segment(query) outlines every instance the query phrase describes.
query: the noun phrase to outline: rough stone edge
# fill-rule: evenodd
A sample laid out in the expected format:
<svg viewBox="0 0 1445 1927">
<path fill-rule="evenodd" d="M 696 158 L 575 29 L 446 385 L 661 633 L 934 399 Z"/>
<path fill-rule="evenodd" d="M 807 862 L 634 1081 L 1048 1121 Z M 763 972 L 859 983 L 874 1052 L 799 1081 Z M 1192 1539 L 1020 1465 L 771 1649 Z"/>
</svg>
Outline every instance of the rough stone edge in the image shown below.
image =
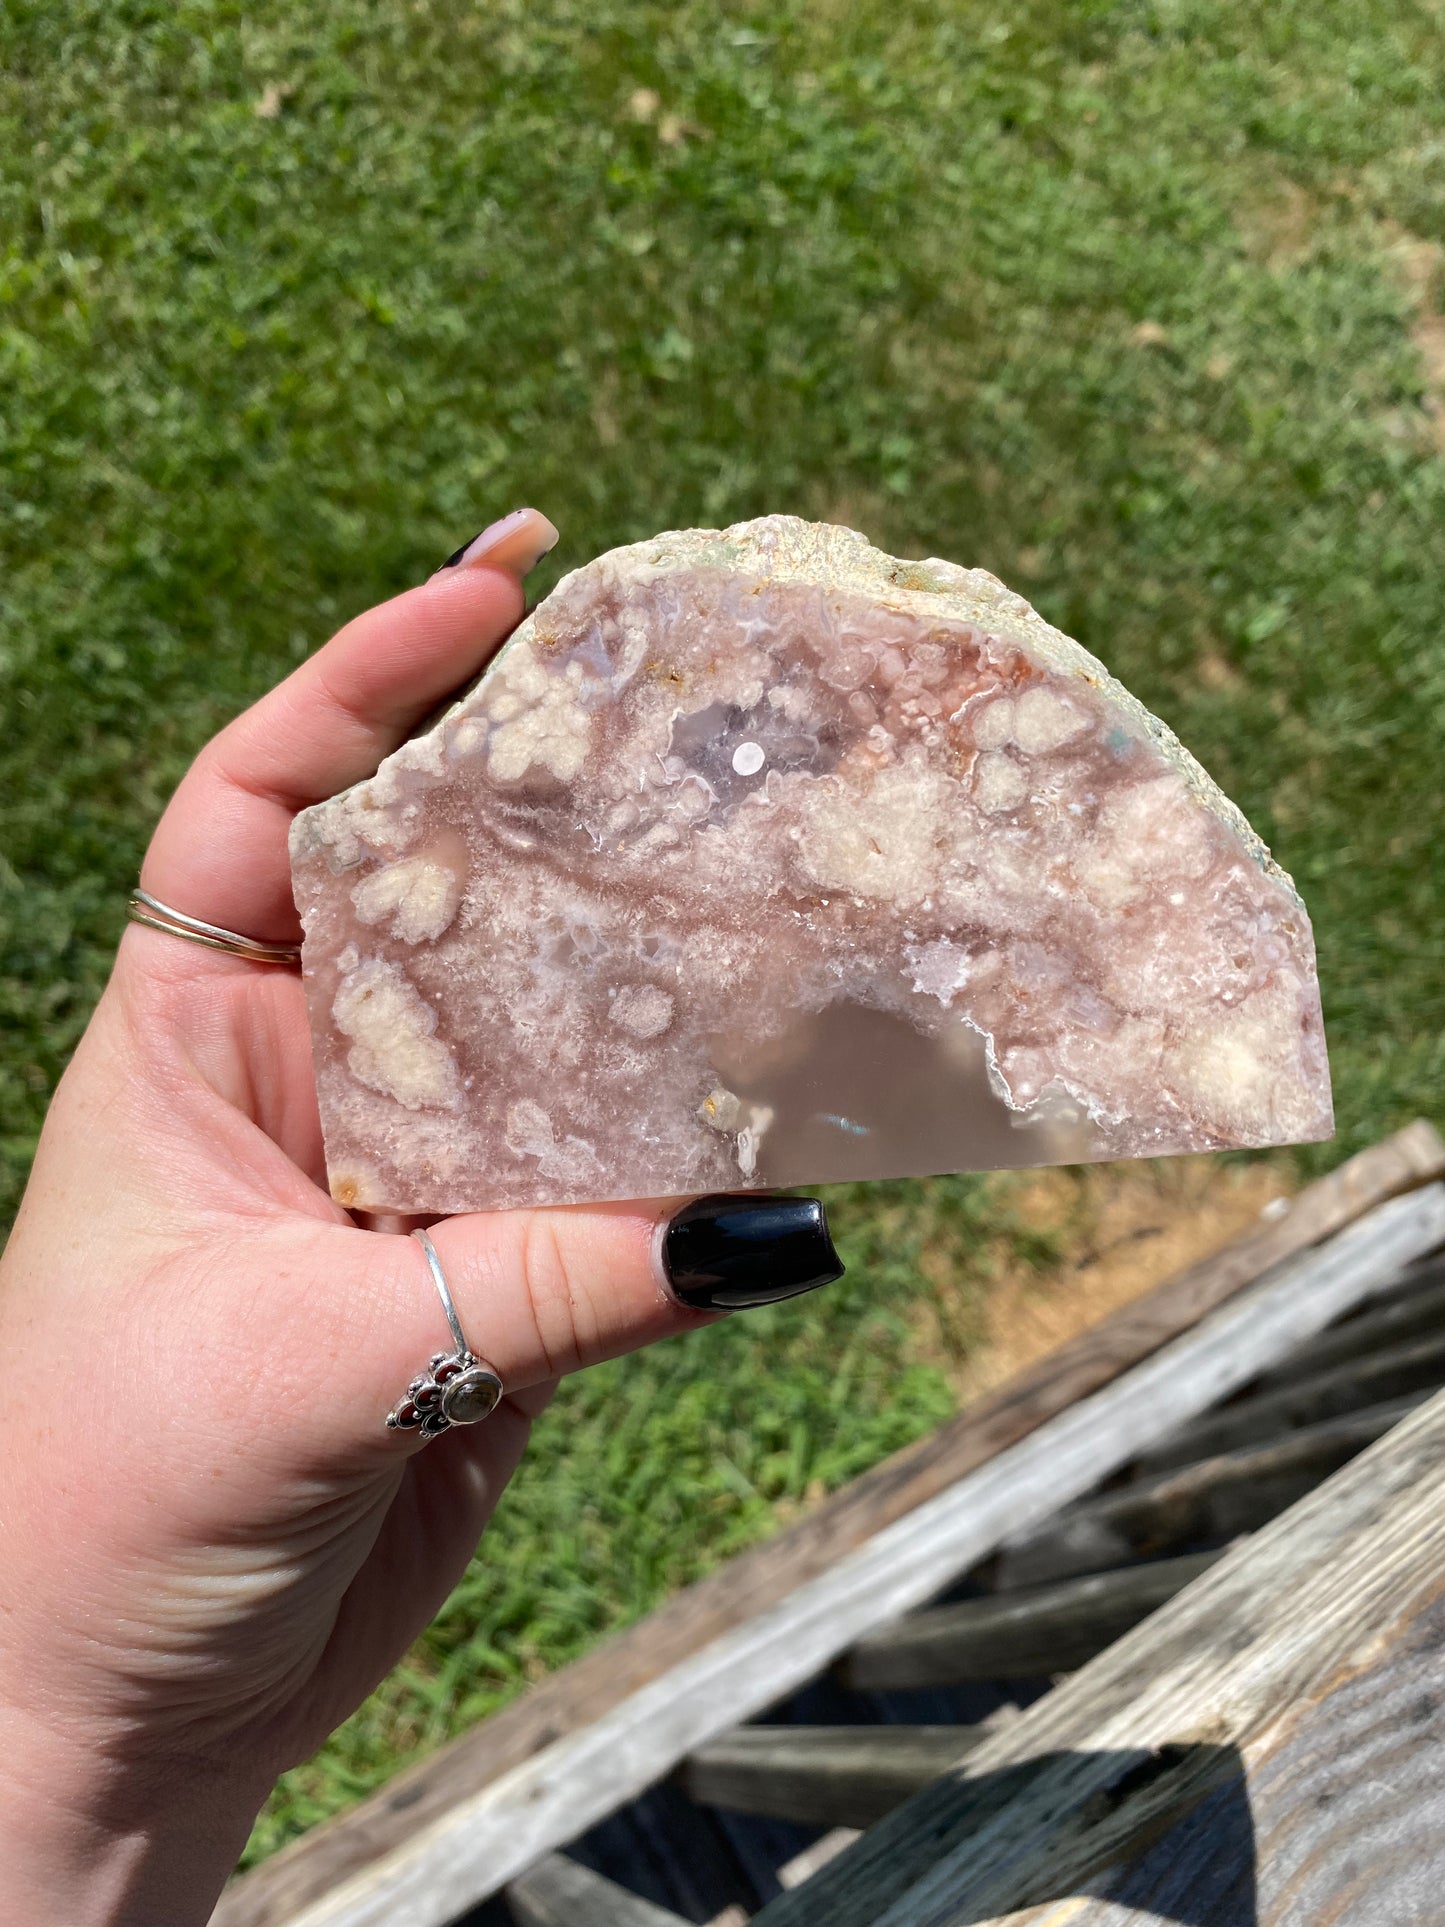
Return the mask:
<svg viewBox="0 0 1445 1927">
<path fill-rule="evenodd" d="M 290 830 L 292 863 L 306 862 L 330 846 L 354 808 L 366 802 L 379 775 L 412 768 L 442 774 L 436 739 L 445 724 L 466 714 L 476 692 L 516 645 L 533 640 L 557 598 L 589 572 L 632 580 L 696 568 L 718 568 L 775 582 L 794 582 L 868 595 L 877 605 L 931 622 L 975 625 L 1025 645 L 1051 669 L 1086 681 L 1133 720 L 1184 780 L 1193 795 L 1238 837 L 1260 868 L 1290 889 L 1305 912 L 1298 890 L 1239 809 L 1217 785 L 1178 737 L 1079 643 L 1049 623 L 1024 598 L 987 571 L 936 558 L 909 560 L 889 556 L 852 528 L 775 514 L 717 529 L 675 530 L 608 551 L 561 578 L 551 593 L 529 613 L 481 675 L 429 728 L 381 761 L 377 774 L 298 814 Z"/>
</svg>

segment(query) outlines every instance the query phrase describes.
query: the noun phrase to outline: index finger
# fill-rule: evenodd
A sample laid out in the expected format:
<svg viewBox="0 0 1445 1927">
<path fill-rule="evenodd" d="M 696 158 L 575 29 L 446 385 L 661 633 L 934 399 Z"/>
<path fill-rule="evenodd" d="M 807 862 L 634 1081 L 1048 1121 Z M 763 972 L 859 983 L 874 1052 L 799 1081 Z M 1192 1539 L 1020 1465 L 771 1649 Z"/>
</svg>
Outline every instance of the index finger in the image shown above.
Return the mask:
<svg viewBox="0 0 1445 1927">
<path fill-rule="evenodd" d="M 525 509 L 492 526 L 427 582 L 355 618 L 299 669 L 217 735 L 200 753 L 178 787 L 155 832 L 142 869 L 142 887 L 163 902 L 195 918 L 265 941 L 294 942 L 300 931 L 291 891 L 287 836 L 296 812 L 369 775 L 435 706 L 482 667 L 524 614 L 521 578 L 555 543 L 558 531 L 535 510 Z"/>
</svg>

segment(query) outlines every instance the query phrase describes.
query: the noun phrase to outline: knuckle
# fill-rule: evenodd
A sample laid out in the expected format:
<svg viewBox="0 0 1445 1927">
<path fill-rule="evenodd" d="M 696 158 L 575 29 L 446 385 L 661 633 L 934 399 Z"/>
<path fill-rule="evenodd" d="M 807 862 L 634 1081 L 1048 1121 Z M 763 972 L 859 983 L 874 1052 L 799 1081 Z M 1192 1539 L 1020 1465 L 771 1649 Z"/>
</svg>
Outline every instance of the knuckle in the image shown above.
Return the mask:
<svg viewBox="0 0 1445 1927">
<path fill-rule="evenodd" d="M 522 1280 L 536 1330 L 538 1343 L 547 1377 L 556 1377 L 579 1368 L 586 1361 L 578 1317 L 578 1306 L 566 1255 L 553 1214 L 545 1211 L 530 1212 L 522 1221 L 519 1256 Z"/>
</svg>

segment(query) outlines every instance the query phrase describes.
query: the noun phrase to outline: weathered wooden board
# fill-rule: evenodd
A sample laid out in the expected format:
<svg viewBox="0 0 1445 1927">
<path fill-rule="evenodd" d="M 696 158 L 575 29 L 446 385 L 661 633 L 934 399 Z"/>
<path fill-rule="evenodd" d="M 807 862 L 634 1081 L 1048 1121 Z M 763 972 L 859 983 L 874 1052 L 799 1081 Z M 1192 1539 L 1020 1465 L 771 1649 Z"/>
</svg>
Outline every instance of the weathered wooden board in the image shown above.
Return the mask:
<svg viewBox="0 0 1445 1927">
<path fill-rule="evenodd" d="M 1044 1517 L 1153 1444 L 1180 1420 L 1205 1409 L 1394 1277 L 1402 1265 L 1445 1240 L 1445 1186 L 1435 1182 L 1378 1207 L 1319 1249 L 1280 1269 L 1092 1397 L 1082 1400 L 890 1525 L 766 1610 L 725 1632 L 568 1736 L 469 1793 L 419 1814 L 382 1859 L 368 1859 L 339 1885 L 282 1916 L 306 1927 L 438 1927 L 660 1777 L 698 1746 L 768 1706 L 818 1672 L 863 1634 L 927 1600 L 997 1546 L 1004 1533 Z M 234 1897 L 217 1916 L 230 1927 L 255 1920 Z"/>
<path fill-rule="evenodd" d="M 1080 1666 L 1205 1572 L 1221 1552 L 1206 1551 L 1053 1582 L 1040 1587 L 982 1597 L 907 1616 L 859 1641 L 839 1663 L 844 1684 L 856 1690 L 891 1690 L 992 1679 L 1045 1676 Z"/>
<path fill-rule="evenodd" d="M 1163 1836 L 1096 1882 L 1097 1897 L 1082 1904 L 1074 1899 L 1007 1917 L 1013 1927 L 1156 1927 L 1159 1922 L 1187 1923 L 1187 1927 L 1437 1927 L 1445 1913 L 1445 1622 L 1444 1596 L 1387 1638 L 1367 1646 L 1358 1661 L 1242 1751 L 1238 1789 L 1222 1787 L 1184 1815 Z"/>
<path fill-rule="evenodd" d="M 1381 1298 L 1381 1303 L 1387 1302 L 1387 1296 L 1410 1296 L 1429 1286 L 1445 1281 L 1445 1251 L 1438 1252 L 1424 1257 L 1405 1268 L 1391 1293 Z"/>
<path fill-rule="evenodd" d="M 802 1888 L 769 1904 L 756 1927 L 959 1927 L 964 1923 L 1079 1920 L 1083 1894 L 1097 1891 L 1108 1870 L 1127 1864 L 1204 1800 L 1236 1801 L 1251 1761 L 1276 1755 L 1311 1706 L 1331 1699 L 1390 1650 L 1434 1648 L 1445 1577 L 1445 1396 L 1437 1396 L 1288 1513 L 1236 1548 L 1191 1587 L 977 1749 L 958 1769 L 880 1822 Z M 1280 1774 L 1295 1781 L 1290 1803 L 1310 1800 L 1311 1757 L 1332 1758 L 1331 1727 L 1322 1713 L 1302 1751 Z M 1347 1864 L 1347 1853 L 1309 1830 L 1306 1816 L 1299 1822 L 1320 1863 Z M 1357 1918 L 1307 1910 L 1278 1915 L 1292 1924 Z M 1437 1692 L 1415 1709 L 1419 1725 L 1437 1719 Z M 1366 1752 L 1382 1744 L 1388 1723 L 1363 1741 Z M 1441 1770 L 1421 1751 L 1414 1774 Z M 1347 1769 L 1328 1784 L 1348 1784 Z"/>
<path fill-rule="evenodd" d="M 843 1727 L 742 1726 L 694 1751 L 680 1770 L 681 1783 L 694 1801 L 826 1827 L 866 1827 L 946 1771 L 980 1743 L 987 1729 L 977 1727 L 871 1725 Z"/>
<path fill-rule="evenodd" d="M 1184 1272 L 1105 1321 L 947 1425 L 834 1496 L 804 1520 L 680 1595 L 659 1612 L 545 1683 L 511 1706 L 232 1884 L 214 1914 L 215 1927 L 290 1927 L 290 1923 L 360 1920 L 350 1894 L 381 1893 L 377 1918 L 387 1918 L 385 1892 L 394 1876 L 408 1883 L 414 1844 L 433 1828 L 446 1829 L 510 1775 L 614 1710 L 709 1644 L 763 1614 L 870 1539 L 1157 1351 L 1254 1281 L 1339 1231 L 1378 1204 L 1437 1178 L 1445 1169 L 1445 1143 L 1421 1120 L 1360 1154 L 1300 1194 L 1282 1217 Z M 462 1905 L 492 1889 L 469 1874 L 442 1905 Z M 416 1920 L 444 1920 L 447 1914 L 421 1912 Z"/>
<path fill-rule="evenodd" d="M 1273 1371 L 1262 1375 L 1255 1388 L 1262 1392 L 1290 1384 L 1404 1341 L 1445 1332 L 1445 1278 L 1439 1278 L 1411 1293 L 1393 1293 L 1376 1309 L 1356 1315 L 1304 1345 Z"/>
<path fill-rule="evenodd" d="M 1257 1529 L 1301 1499 L 1319 1483 L 1392 1428 L 1429 1395 L 1421 1393 L 1304 1429 L 1268 1444 L 1213 1457 L 1065 1509 L 1034 1535 L 1006 1541 L 991 1565 L 992 1584 L 1001 1592 L 1085 1573 L 1106 1571 L 1137 1558 L 1160 1556 L 1193 1544 L 1222 1543 Z"/>
<path fill-rule="evenodd" d="M 565 1855 L 552 1854 L 507 1888 L 507 1900 L 518 1927 L 689 1927 L 682 1917 L 643 1899 Z"/>
<path fill-rule="evenodd" d="M 1142 1475 L 1277 1438 L 1283 1434 L 1415 1393 L 1433 1390 L 1445 1382 L 1445 1332 L 1380 1349 L 1279 1389 L 1240 1400 L 1217 1412 L 1210 1412 L 1138 1457 L 1137 1470 Z"/>
</svg>

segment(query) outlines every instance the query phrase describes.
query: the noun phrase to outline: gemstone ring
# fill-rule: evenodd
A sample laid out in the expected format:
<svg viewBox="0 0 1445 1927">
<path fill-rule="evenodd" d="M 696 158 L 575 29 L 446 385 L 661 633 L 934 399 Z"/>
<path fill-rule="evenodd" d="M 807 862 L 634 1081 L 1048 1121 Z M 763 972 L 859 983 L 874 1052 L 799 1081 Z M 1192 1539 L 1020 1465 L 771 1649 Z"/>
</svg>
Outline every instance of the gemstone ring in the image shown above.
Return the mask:
<svg viewBox="0 0 1445 1927">
<path fill-rule="evenodd" d="M 454 1426 L 475 1424 L 490 1416 L 505 1393 L 502 1381 L 495 1368 L 472 1352 L 466 1341 L 436 1249 L 426 1231 L 419 1228 L 411 1234 L 421 1245 L 455 1342 L 455 1351 L 434 1353 L 426 1370 L 416 1376 L 385 1422 L 389 1430 L 416 1430 L 425 1441 Z"/>
</svg>

